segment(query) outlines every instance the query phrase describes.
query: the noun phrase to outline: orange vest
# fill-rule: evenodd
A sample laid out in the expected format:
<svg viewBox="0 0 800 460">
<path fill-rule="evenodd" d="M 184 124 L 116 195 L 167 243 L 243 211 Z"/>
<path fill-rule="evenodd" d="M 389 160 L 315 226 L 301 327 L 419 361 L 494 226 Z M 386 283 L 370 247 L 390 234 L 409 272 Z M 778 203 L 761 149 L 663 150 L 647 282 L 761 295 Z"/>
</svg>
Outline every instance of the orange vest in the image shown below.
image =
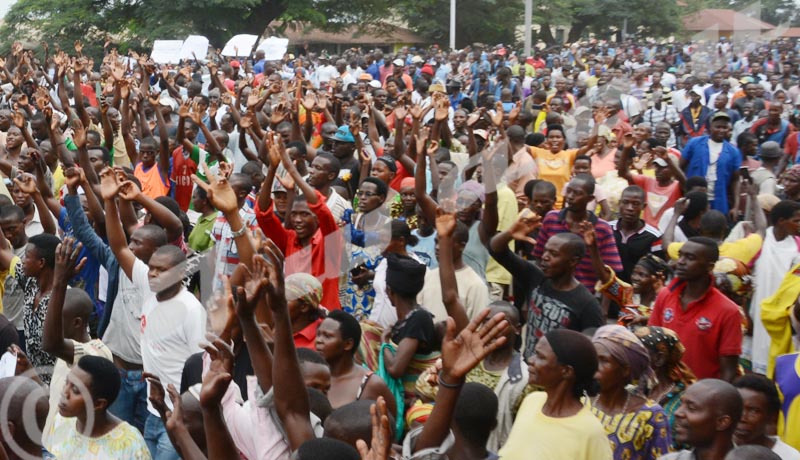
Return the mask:
<svg viewBox="0 0 800 460">
<path fill-rule="evenodd" d="M 143 193 L 150 198 L 155 199 L 158 197 L 168 195 L 170 188 L 163 178 L 162 178 L 157 164 L 155 164 L 146 171 L 145 172 L 141 162 L 136 165 L 134 172 L 134 176 L 140 181 Z"/>
</svg>

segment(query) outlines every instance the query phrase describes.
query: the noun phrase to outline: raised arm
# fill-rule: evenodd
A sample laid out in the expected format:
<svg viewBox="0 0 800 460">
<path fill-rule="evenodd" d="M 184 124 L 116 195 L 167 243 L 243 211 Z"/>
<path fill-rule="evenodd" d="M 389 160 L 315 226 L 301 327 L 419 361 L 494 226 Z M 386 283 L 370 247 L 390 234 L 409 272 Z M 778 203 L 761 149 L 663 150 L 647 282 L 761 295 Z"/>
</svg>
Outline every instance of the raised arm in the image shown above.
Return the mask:
<svg viewBox="0 0 800 460">
<path fill-rule="evenodd" d="M 163 177 L 169 179 L 170 157 L 171 153 L 169 150 L 169 138 L 165 121 L 158 102 L 155 98 L 150 100 L 152 106 L 153 104 L 156 119 L 159 136 L 159 145 L 158 168 Z"/>
<path fill-rule="evenodd" d="M 414 452 L 440 446 L 449 432 L 456 404 L 467 374 L 492 352 L 505 343 L 506 339 L 502 334 L 509 324 L 503 313 L 498 313 L 489 319 L 489 311 L 488 307 L 479 314 L 461 331 L 457 333 L 455 322 L 452 318 L 448 318 L 445 336 L 442 342 L 442 370 L 438 376 L 439 385 L 433 410 L 428 419 L 413 448 Z"/>
<path fill-rule="evenodd" d="M 42 347 L 48 353 L 69 363 L 74 363 L 74 340 L 65 339 L 63 328 L 63 312 L 66 293 L 69 281 L 77 275 L 86 263 L 86 258 L 78 260 L 82 247 L 81 243 L 77 243 L 75 239 L 68 237 L 56 248 L 55 261 L 55 267 L 53 277 L 53 285 L 44 323 Z"/>
<path fill-rule="evenodd" d="M 49 209 L 36 183 L 35 175 L 24 173 L 13 179 L 17 187 L 23 192 L 29 194 L 32 198 L 38 212 L 44 232 L 53 235 L 57 234 L 57 226 L 52 214 Z"/>
<path fill-rule="evenodd" d="M 240 460 L 239 453 L 225 422 L 221 401 L 227 390 L 232 379 L 234 355 L 231 346 L 219 338 L 214 338 L 213 343 L 204 347 L 212 360 L 208 370 L 203 377 L 202 387 L 199 400 L 202 409 L 207 451 L 209 458 L 216 460 Z"/>
<path fill-rule="evenodd" d="M 85 58 L 77 58 L 73 64 L 73 87 L 76 95 L 80 94 L 81 82 L 81 76 L 86 67 L 88 60 Z M 85 108 L 82 97 L 75 97 L 74 99 L 75 111 L 83 125 L 89 127 L 91 120 Z M 101 98 L 103 94 L 98 94 L 97 97 Z"/>
<path fill-rule="evenodd" d="M 628 133 L 623 137 L 621 154 L 619 163 L 618 174 L 619 177 L 626 180 L 631 185 L 636 185 L 632 174 L 631 173 L 630 169 L 632 158 L 635 154 L 634 146 L 635 140 L 633 137 L 632 133 Z"/>
<path fill-rule="evenodd" d="M 209 170 L 207 165 L 203 162 L 204 173 L 210 182 L 208 184 L 195 175 L 192 175 L 192 179 L 196 184 L 207 192 L 209 202 L 218 210 L 222 213 L 229 223 L 240 259 L 244 264 L 250 267 L 255 250 L 252 241 L 247 233 L 244 222 L 239 214 L 239 208 L 236 195 L 226 178 L 220 178 Z M 167 210 L 168 213 L 174 217 L 172 213 Z"/>
<path fill-rule="evenodd" d="M 415 173 L 415 194 L 417 202 L 420 206 L 424 217 L 427 222 L 435 222 L 437 204 L 426 191 L 427 186 L 426 175 L 426 168 L 425 138 L 417 136 L 416 142 L 417 146 L 417 161 Z M 434 150 L 438 149 L 438 141 L 431 141 L 428 150 Z"/>
<path fill-rule="evenodd" d="M 653 149 L 655 156 L 664 160 L 667 164 L 668 169 L 672 172 L 673 177 L 677 180 L 682 190 L 684 186 L 686 181 L 685 174 L 676 163 L 670 156 L 666 148 L 661 146 L 658 146 Z"/>
<path fill-rule="evenodd" d="M 120 197 L 125 200 L 138 202 L 144 209 L 151 214 L 153 220 L 159 224 L 166 231 L 169 242 L 173 242 L 179 239 L 183 234 L 183 225 L 179 218 L 170 210 L 153 199 L 142 193 L 140 188 L 132 181 L 125 181 L 120 184 L 119 189 Z"/>
<path fill-rule="evenodd" d="M 246 280 L 243 287 L 238 285 L 234 297 L 236 312 L 253 368 L 262 392 L 267 393 L 272 387 L 272 378 L 273 358 L 257 321 L 256 312 L 259 303 L 265 299 L 266 288 L 269 281 L 266 260 L 260 255 L 254 255 L 252 263 L 253 271 L 249 270 L 244 264 L 240 264 L 237 270 L 241 270 L 247 273 Z"/>
<path fill-rule="evenodd" d="M 128 247 L 127 240 L 122 226 L 116 201 L 116 197 L 119 192 L 120 186 L 117 179 L 116 174 L 111 168 L 107 167 L 101 171 L 101 193 L 105 203 L 106 225 L 106 231 L 109 245 L 124 272 L 129 279 L 133 279 L 133 268 L 136 258 L 132 251 Z"/>
<path fill-rule="evenodd" d="M 269 278 L 267 289 L 269 306 L 272 310 L 275 326 L 275 334 L 273 372 L 273 385 L 276 409 L 287 435 L 291 450 L 296 450 L 306 441 L 314 438 L 314 434 L 310 421 L 310 407 L 308 394 L 303 379 L 296 353 L 291 327 L 291 322 L 284 290 L 283 257 L 277 246 L 268 241 L 267 257 Z"/>
<path fill-rule="evenodd" d="M 677 200 L 674 204 L 673 210 L 674 212 L 662 235 L 662 239 L 663 247 L 669 256 L 668 248 L 674 241 L 675 228 L 681 215 L 687 210 L 689 203 L 689 198 L 684 197 Z"/>
<path fill-rule="evenodd" d="M 455 331 L 459 332 L 465 328 L 469 322 L 466 310 L 459 297 L 453 257 L 454 245 L 453 235 L 456 227 L 456 215 L 452 213 L 447 213 L 442 209 L 438 207 L 435 224 L 437 232 L 439 252 L 439 272 L 442 294 L 442 300 L 448 315 L 454 319 Z"/>
</svg>

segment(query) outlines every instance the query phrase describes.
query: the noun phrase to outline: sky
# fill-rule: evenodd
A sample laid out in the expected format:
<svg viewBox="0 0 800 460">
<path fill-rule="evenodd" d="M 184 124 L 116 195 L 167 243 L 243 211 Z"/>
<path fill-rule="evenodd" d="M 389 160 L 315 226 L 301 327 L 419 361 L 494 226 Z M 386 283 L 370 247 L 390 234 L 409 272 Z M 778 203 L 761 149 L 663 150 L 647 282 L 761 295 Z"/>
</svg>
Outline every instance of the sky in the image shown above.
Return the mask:
<svg viewBox="0 0 800 460">
<path fill-rule="evenodd" d="M 3 18 L 6 14 L 11 6 L 12 5 L 17 1 L 15 0 L 0 0 L 0 18 Z"/>
</svg>

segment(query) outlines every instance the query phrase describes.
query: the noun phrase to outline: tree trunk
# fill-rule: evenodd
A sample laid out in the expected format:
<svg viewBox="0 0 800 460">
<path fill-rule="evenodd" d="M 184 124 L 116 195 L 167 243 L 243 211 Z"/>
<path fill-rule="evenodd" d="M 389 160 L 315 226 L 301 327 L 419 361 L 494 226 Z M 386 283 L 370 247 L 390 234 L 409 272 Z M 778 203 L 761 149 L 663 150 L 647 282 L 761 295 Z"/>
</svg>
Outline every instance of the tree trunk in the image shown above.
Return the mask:
<svg viewBox="0 0 800 460">
<path fill-rule="evenodd" d="M 541 24 L 540 29 L 538 36 L 539 39 L 545 42 L 548 47 L 556 43 L 556 41 L 552 33 L 551 29 L 550 24 L 546 22 Z"/>
<path fill-rule="evenodd" d="M 573 23 L 567 38 L 567 43 L 573 43 L 579 41 L 584 32 L 589 24 L 589 20 L 585 19 L 579 19 Z"/>
</svg>

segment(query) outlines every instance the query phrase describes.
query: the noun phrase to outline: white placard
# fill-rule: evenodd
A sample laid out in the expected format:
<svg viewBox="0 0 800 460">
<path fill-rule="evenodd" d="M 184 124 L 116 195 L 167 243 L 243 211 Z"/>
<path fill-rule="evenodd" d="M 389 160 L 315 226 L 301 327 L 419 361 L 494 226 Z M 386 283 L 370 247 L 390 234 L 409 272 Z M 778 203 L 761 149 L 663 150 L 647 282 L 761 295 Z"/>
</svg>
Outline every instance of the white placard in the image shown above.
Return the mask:
<svg viewBox="0 0 800 460">
<path fill-rule="evenodd" d="M 228 57 L 249 56 L 252 49 L 258 39 L 258 35 L 240 34 L 231 38 L 225 45 L 221 54 Z"/>
<path fill-rule="evenodd" d="M 203 36 L 197 35 L 189 35 L 184 42 L 180 51 L 180 58 L 184 60 L 194 60 L 195 55 L 199 61 L 204 62 L 208 53 L 209 39 Z"/>
<path fill-rule="evenodd" d="M 15 375 L 17 356 L 7 351 L 0 357 L 0 378 L 11 377 Z"/>
<path fill-rule="evenodd" d="M 156 63 L 161 64 L 177 64 L 180 60 L 180 56 L 183 40 L 155 40 L 150 58 Z"/>
<path fill-rule="evenodd" d="M 257 50 L 264 51 L 266 61 L 282 60 L 287 51 L 289 40 L 288 38 L 270 37 L 261 42 L 258 46 Z"/>
</svg>

